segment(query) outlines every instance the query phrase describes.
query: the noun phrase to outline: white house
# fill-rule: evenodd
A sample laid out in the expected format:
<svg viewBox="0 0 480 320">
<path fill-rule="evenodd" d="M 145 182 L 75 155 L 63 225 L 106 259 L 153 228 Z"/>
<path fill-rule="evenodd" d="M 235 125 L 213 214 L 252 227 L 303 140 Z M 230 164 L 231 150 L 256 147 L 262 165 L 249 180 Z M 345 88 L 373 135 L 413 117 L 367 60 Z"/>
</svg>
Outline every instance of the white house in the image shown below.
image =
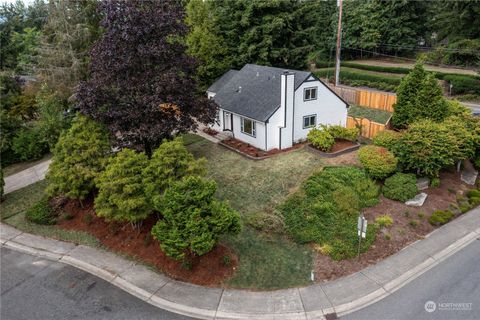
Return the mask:
<svg viewBox="0 0 480 320">
<path fill-rule="evenodd" d="M 234 138 L 243 141 L 263 150 L 280 149 L 289 148 L 295 143 L 306 139 L 308 131 L 319 124 L 346 126 L 348 104 L 337 95 L 327 86 L 310 72 L 301 71 L 247 64 L 240 70 L 229 70 L 212 85 L 207 90 L 208 97 L 214 100 L 219 106 L 217 117 L 211 128 L 218 131 L 230 131 Z"/>
</svg>

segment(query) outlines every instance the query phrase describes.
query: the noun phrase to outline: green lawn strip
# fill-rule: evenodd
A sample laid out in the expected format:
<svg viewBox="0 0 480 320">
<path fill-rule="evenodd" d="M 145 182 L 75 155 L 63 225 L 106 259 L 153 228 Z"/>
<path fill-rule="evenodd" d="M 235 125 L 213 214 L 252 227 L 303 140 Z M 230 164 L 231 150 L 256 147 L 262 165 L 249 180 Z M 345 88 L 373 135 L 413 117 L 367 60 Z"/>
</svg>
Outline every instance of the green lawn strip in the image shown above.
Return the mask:
<svg viewBox="0 0 480 320">
<path fill-rule="evenodd" d="M 393 114 L 389 112 L 384 110 L 376 109 L 352 105 L 349 107 L 348 114 L 350 116 L 359 118 L 366 118 L 372 121 L 382 124 L 386 124 L 388 120 L 391 116 Z"/>
<path fill-rule="evenodd" d="M 258 289 L 276 289 L 303 285 L 307 285 L 310 280 L 310 273 L 312 269 L 312 252 L 308 246 L 298 245 L 280 236 L 266 236 L 247 228 L 237 237 L 225 240 L 226 244 L 235 250 L 239 257 L 239 264 L 236 273 L 233 278 L 226 283 L 231 287 Z"/>
<path fill-rule="evenodd" d="M 54 225 L 40 225 L 30 222 L 25 219 L 25 211 L 42 198 L 47 184 L 45 180 L 43 180 L 8 194 L 4 196 L 5 200 L 0 204 L 0 208 L 2 221 L 22 231 L 60 240 L 72 242 L 79 244 L 83 244 L 96 247 L 99 246 L 99 241 L 94 237 L 85 232 L 66 230 L 60 228 Z"/>
<path fill-rule="evenodd" d="M 44 180 L 4 195 L 4 200 L 0 204 L 0 214 L 1 220 L 6 219 L 22 212 L 29 208 L 43 196 L 44 189 L 45 189 L 47 184 Z"/>
</svg>

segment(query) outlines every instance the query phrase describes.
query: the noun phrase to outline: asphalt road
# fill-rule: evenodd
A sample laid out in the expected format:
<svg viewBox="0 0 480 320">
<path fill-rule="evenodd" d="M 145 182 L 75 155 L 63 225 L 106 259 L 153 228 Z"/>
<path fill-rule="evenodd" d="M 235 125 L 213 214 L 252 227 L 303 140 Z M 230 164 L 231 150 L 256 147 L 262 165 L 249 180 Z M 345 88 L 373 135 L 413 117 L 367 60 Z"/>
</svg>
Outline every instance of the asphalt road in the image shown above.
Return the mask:
<svg viewBox="0 0 480 320">
<path fill-rule="evenodd" d="M 97 319 L 123 319 L 127 320 L 140 319 L 153 319 L 170 320 L 191 319 L 159 309 L 119 289 L 105 281 L 85 272 L 68 265 L 31 256 L 2 247 L 0 251 L 1 268 L 0 281 L 1 296 L 0 301 L 0 320 L 10 320 Z"/>
<path fill-rule="evenodd" d="M 476 241 L 466 247 L 427 272 L 384 299 L 372 305 L 353 313 L 346 315 L 341 319 L 364 320 L 402 320 L 443 319 L 447 320 L 480 319 L 480 239 Z M 432 311 L 427 313 L 425 304 L 430 301 L 435 302 L 428 307 L 436 306 L 428 310 Z"/>
</svg>

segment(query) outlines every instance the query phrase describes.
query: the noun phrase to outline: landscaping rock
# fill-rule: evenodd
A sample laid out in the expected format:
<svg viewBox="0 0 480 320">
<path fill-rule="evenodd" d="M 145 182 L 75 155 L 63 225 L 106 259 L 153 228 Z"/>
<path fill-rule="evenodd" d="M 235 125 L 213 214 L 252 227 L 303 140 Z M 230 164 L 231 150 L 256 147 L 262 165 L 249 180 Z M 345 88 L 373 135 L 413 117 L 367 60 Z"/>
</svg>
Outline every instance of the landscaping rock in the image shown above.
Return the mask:
<svg viewBox="0 0 480 320">
<path fill-rule="evenodd" d="M 465 183 L 469 185 L 475 185 L 476 180 L 478 176 L 478 171 L 474 170 L 463 170 L 461 173 L 461 180 Z"/>
<path fill-rule="evenodd" d="M 421 193 L 419 194 L 418 194 L 413 198 L 406 201 L 405 204 L 409 206 L 414 206 L 419 207 L 423 205 L 428 195 L 425 193 Z"/>
<path fill-rule="evenodd" d="M 426 177 L 422 177 L 417 179 L 417 186 L 418 190 L 424 190 L 428 188 L 430 184 L 430 179 Z"/>
</svg>

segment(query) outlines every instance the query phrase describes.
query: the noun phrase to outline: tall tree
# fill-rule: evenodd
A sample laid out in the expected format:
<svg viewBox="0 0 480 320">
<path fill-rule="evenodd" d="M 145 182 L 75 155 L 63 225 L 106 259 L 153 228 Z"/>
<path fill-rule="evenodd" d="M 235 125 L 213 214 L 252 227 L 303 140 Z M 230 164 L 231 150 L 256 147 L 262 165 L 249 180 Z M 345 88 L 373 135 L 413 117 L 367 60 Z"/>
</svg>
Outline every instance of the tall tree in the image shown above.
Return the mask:
<svg viewBox="0 0 480 320">
<path fill-rule="evenodd" d="M 197 121 L 205 123 L 213 121 L 215 113 L 214 102 L 196 94 L 195 72 L 197 65 L 194 59 L 186 54 L 185 38 L 188 29 L 184 23 L 184 10 L 176 0 L 154 1 L 133 0 L 128 2 L 117 0 L 109 0 L 102 3 L 101 8 L 105 16 L 101 23 L 106 31 L 94 45 L 91 52 L 91 79 L 81 83 L 76 94 L 77 101 L 81 112 L 105 124 L 116 137 L 116 145 L 143 149 L 151 156 L 152 149 L 174 133 L 185 132 L 197 128 Z"/>
<path fill-rule="evenodd" d="M 228 50 L 222 37 L 218 35 L 219 31 L 219 27 L 211 9 L 211 4 L 213 0 L 190 0 L 186 8 L 187 13 L 186 22 L 190 29 L 187 37 L 188 53 L 197 58 L 200 62 L 197 71 L 199 82 L 205 88 L 212 83 L 213 80 L 220 76 L 227 70 L 230 65 L 231 60 L 228 55 Z"/>
<path fill-rule="evenodd" d="M 44 36 L 40 44 L 37 71 L 47 83 L 49 87 L 56 91 L 62 99 L 67 100 L 72 94 L 75 88 L 81 80 L 86 80 L 88 75 L 89 51 L 93 43 L 98 37 L 100 33 L 99 22 L 101 16 L 97 9 L 97 0 L 53 0 L 49 2 L 49 13 L 48 20 L 43 29 Z"/>
</svg>

